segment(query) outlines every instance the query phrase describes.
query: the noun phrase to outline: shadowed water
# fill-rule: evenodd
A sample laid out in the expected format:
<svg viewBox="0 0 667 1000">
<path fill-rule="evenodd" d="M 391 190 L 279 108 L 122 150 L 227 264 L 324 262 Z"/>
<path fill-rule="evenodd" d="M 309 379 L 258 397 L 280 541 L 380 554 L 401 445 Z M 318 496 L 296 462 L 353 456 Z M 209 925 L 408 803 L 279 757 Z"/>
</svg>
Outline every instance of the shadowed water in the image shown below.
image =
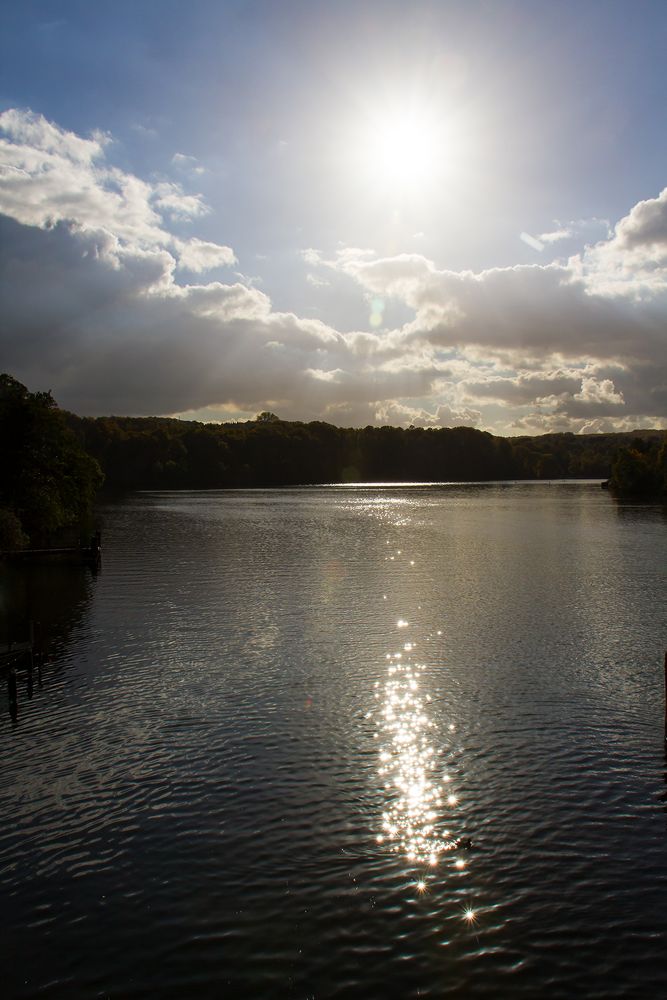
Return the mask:
<svg viewBox="0 0 667 1000">
<path fill-rule="evenodd" d="M 14 723 L 4 703 L 0 727 L 0 932 L 5 986 L 12 997 L 569 997 L 658 996 L 667 993 L 667 856 L 662 659 L 667 638 L 665 508 L 617 502 L 596 485 L 572 483 L 141 494 L 105 509 L 101 575 L 50 567 L 29 578 L 3 570 L 3 612 L 50 621 L 57 638 L 30 700 L 19 674 L 19 713 Z"/>
</svg>

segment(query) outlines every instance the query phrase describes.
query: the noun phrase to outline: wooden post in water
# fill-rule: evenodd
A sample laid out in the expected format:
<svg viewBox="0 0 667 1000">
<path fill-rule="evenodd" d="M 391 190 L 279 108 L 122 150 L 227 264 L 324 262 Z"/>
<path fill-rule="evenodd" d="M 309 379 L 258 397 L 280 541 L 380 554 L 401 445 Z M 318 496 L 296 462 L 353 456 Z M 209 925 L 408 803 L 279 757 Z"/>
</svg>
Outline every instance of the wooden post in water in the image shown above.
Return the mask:
<svg viewBox="0 0 667 1000">
<path fill-rule="evenodd" d="M 11 666 L 8 672 L 7 680 L 8 690 L 8 705 L 11 718 L 15 722 L 17 721 L 18 713 L 18 698 L 16 672 L 14 666 Z"/>
<path fill-rule="evenodd" d="M 666 749 L 667 747 L 667 652 L 666 650 L 664 661 L 665 687 L 665 731 Z"/>
</svg>

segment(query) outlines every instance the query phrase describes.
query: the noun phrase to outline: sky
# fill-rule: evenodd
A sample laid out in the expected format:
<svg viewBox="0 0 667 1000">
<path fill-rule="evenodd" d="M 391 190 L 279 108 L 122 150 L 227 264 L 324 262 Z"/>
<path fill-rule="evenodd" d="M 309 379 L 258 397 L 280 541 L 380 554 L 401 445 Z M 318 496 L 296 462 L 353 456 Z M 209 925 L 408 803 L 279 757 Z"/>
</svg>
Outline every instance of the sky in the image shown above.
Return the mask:
<svg viewBox="0 0 667 1000">
<path fill-rule="evenodd" d="M 470 426 L 504 435 L 667 428 L 667 4 L 662 0 L 463 0 L 354 0 L 117 0 L 112 4 L 56 0 L 5 4 L 0 42 L 0 365 L 34 391 L 50 389 L 60 405 L 81 414 L 173 415 L 202 420 L 244 420 L 268 409 L 284 419 L 325 420 L 338 425 Z"/>
</svg>

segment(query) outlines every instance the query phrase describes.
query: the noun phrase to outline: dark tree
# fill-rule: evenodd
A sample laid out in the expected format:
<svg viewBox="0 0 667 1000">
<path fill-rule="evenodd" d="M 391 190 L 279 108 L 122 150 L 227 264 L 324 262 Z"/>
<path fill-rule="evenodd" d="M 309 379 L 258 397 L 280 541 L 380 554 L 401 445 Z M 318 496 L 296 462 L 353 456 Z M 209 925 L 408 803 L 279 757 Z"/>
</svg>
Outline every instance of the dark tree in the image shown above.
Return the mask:
<svg viewBox="0 0 667 1000">
<path fill-rule="evenodd" d="M 85 451 L 100 463 L 109 489 L 214 488 L 275 486 L 362 481 L 476 481 L 549 478 L 609 478 L 620 447 L 626 446 L 634 454 L 617 459 L 618 488 L 643 490 L 667 479 L 667 448 L 665 431 L 647 430 L 627 434 L 611 433 L 578 435 L 564 433 L 502 438 L 468 427 L 443 428 L 389 427 L 342 428 L 320 421 L 287 421 L 266 410 L 253 420 L 224 424 L 207 424 L 161 417 L 121 417 L 80 418 L 70 413 L 64 416 L 78 443 L 79 461 Z M 33 427 L 32 443 L 20 444 L 13 431 L 5 434 L 3 447 L 14 458 L 4 463 L 8 469 L 21 467 L 20 450 L 30 457 L 22 484 L 10 479 L 4 484 L 0 502 L 16 513 L 26 531 L 32 508 L 40 510 L 39 524 L 62 521 L 58 508 L 61 492 L 49 488 L 40 496 L 40 486 L 49 480 L 49 462 L 35 442 L 35 427 L 44 419 L 51 429 L 41 436 L 46 442 L 49 432 L 63 438 L 63 418 L 48 394 L 32 394 L 9 376 L 4 376 L 5 426 L 27 424 Z M 10 407 L 24 407 L 23 416 L 6 416 Z M 16 532 L 16 523 L 7 521 L 6 532 Z M 28 465 L 37 479 L 31 483 Z"/>
<path fill-rule="evenodd" d="M 0 377 L 0 509 L 4 510 L 5 539 L 0 543 L 10 547 L 22 541 L 21 533 L 33 544 L 43 544 L 61 528 L 77 523 L 90 512 L 94 498 L 103 478 L 98 462 L 85 452 L 67 425 L 64 416 L 48 392 L 30 393 L 17 379 L 3 373 Z"/>
<path fill-rule="evenodd" d="M 657 496 L 666 491 L 667 481 L 665 466 L 667 447 L 664 441 L 661 447 L 637 439 L 632 446 L 623 448 L 619 452 L 613 464 L 610 485 L 619 494 L 633 495 Z"/>
</svg>

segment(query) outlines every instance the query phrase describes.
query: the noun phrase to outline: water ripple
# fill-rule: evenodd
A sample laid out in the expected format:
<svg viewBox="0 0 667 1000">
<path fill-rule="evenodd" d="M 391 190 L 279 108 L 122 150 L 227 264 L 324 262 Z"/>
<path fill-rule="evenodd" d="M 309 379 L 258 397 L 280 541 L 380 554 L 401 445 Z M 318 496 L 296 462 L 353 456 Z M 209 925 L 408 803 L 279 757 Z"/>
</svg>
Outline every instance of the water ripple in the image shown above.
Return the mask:
<svg viewBox="0 0 667 1000">
<path fill-rule="evenodd" d="M 660 996 L 667 988 L 663 957 L 667 916 L 661 645 L 667 632 L 664 607 L 654 601 L 665 582 L 664 523 L 658 510 L 625 521 L 602 490 L 537 487 L 340 490 L 144 495 L 107 509 L 103 571 L 95 581 L 70 582 L 71 610 L 29 699 L 26 677 L 19 675 L 19 719 L 4 717 L 0 804 L 0 931 L 13 962 L 4 969 L 9 996 L 28 997 L 386 996 L 388 985 L 398 997 Z"/>
</svg>

